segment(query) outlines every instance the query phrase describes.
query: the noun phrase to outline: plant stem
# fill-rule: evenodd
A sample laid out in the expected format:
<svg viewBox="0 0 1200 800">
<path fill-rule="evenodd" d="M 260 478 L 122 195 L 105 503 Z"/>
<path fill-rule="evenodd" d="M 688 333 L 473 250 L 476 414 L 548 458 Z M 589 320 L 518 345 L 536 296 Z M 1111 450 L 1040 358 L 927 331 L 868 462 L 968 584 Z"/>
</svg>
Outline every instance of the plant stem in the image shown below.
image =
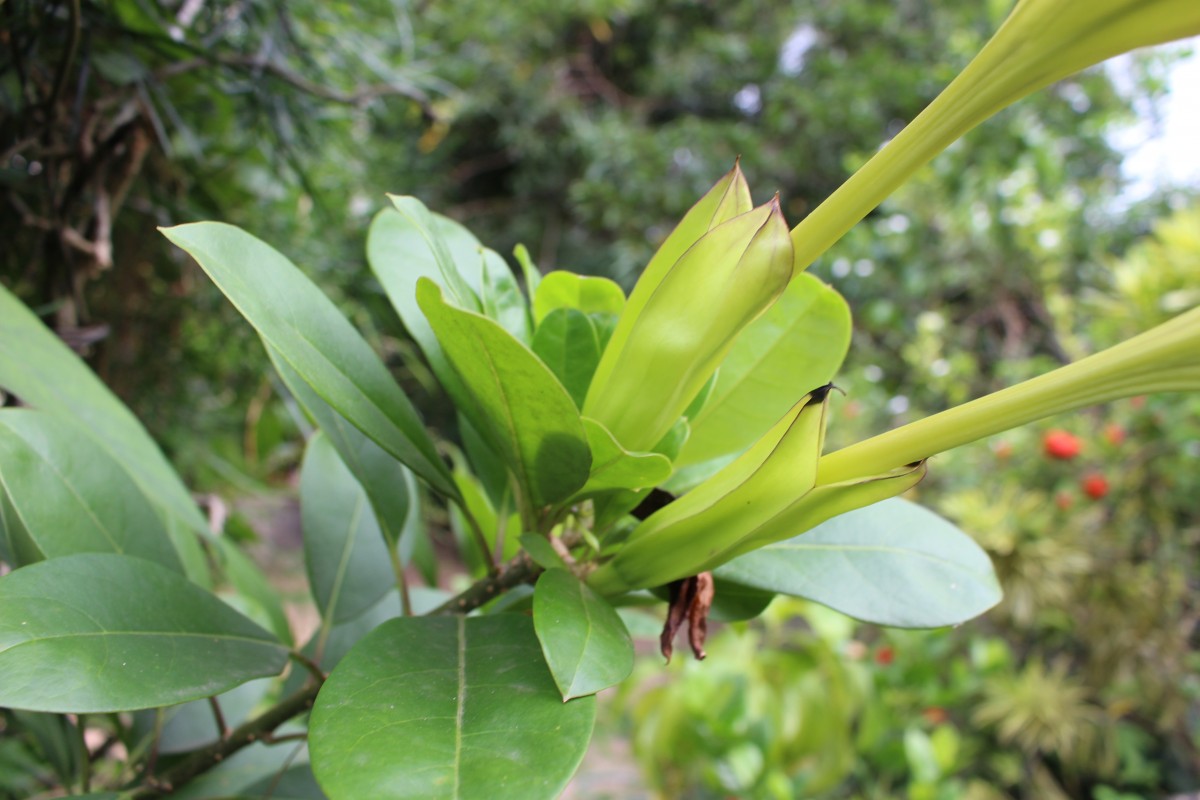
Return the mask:
<svg viewBox="0 0 1200 800">
<path fill-rule="evenodd" d="M 403 565 L 400 560 L 398 542 L 394 543 L 389 543 L 388 552 L 400 597 L 401 605 L 401 612 L 403 616 L 412 616 L 411 600 L 408 588 L 408 584 Z"/>
<path fill-rule="evenodd" d="M 320 684 L 314 684 L 285 699 L 262 714 L 233 730 L 228 737 L 196 751 L 189 757 L 125 796 L 129 800 L 147 800 L 166 796 L 241 749 L 255 742 L 268 738 L 269 734 L 285 722 L 311 708 L 320 688 Z"/>
<path fill-rule="evenodd" d="M 478 581 L 470 587 L 445 603 L 429 612 L 428 616 L 455 614 L 465 614 L 480 607 L 501 594 L 521 584 L 532 582 L 543 570 L 523 551 L 500 567 L 497 571 Z"/>
</svg>

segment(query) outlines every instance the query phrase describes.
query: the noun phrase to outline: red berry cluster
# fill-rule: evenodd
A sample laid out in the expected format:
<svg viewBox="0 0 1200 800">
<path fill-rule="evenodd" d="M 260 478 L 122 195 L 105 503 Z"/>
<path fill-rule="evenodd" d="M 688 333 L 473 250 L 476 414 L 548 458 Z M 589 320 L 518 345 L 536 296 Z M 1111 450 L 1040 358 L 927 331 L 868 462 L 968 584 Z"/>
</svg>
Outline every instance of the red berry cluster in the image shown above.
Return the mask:
<svg viewBox="0 0 1200 800">
<path fill-rule="evenodd" d="M 1083 442 L 1079 437 L 1067 431 L 1059 429 L 1051 429 L 1044 434 L 1042 442 L 1045 455 L 1051 459 L 1069 461 L 1079 456 L 1083 449 Z M 1092 472 L 1083 476 L 1080 482 L 1080 487 L 1085 495 L 1094 500 L 1100 500 L 1110 492 L 1110 483 L 1104 475 L 1098 472 Z M 1103 435 L 1108 444 L 1115 447 L 1121 445 L 1125 439 L 1125 430 L 1114 422 L 1105 426 Z M 1056 503 L 1060 509 L 1067 510 L 1072 504 L 1070 495 L 1061 491 L 1056 497 Z"/>
</svg>

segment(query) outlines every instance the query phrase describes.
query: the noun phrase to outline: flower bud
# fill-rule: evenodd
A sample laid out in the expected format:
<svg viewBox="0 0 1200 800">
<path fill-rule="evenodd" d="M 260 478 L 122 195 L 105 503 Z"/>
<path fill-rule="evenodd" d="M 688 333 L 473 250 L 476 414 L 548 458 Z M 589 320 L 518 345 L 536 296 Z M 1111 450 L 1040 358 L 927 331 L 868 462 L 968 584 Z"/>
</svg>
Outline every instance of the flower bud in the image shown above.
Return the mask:
<svg viewBox="0 0 1200 800">
<path fill-rule="evenodd" d="M 673 233 L 653 261 L 629 299 L 595 374 L 582 413 L 604 424 L 624 447 L 634 452 L 652 449 L 677 420 L 716 369 L 739 333 L 777 299 L 793 276 L 793 250 L 786 224 L 777 199 L 706 229 L 686 249 Z M 741 203 L 724 194 L 707 220 L 714 221 Z M 695 223 L 690 213 L 676 232 Z M 673 263 L 663 266 L 676 253 Z"/>
</svg>

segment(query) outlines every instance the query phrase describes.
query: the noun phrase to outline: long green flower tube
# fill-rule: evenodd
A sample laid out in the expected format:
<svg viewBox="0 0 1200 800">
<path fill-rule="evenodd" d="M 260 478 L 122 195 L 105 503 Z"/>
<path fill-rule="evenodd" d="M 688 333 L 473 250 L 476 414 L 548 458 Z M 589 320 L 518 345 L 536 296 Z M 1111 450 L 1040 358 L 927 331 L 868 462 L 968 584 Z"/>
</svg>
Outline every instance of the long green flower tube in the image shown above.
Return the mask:
<svg viewBox="0 0 1200 800">
<path fill-rule="evenodd" d="M 793 249 L 777 198 L 757 208 L 743 212 L 745 184 L 736 166 L 687 216 L 657 254 L 633 291 L 598 367 L 583 406 L 583 414 L 602 423 L 630 451 L 648 451 L 661 440 L 712 375 L 739 332 L 776 301 L 793 277 Z"/>
<path fill-rule="evenodd" d="M 912 174 L 972 128 L 1019 99 L 1062 78 L 1111 57 L 1133 49 L 1200 34 L 1200 3 L 1196 0 L 1021 0 L 981 52 L 920 115 L 792 230 L 798 270 L 805 269 Z"/>
<path fill-rule="evenodd" d="M 822 457 L 818 472 L 818 484 L 838 483 L 861 475 L 911 463 L 974 441 L 1052 415 L 1124 397 L 1154 392 L 1200 391 L 1200 306 L 1167 322 L 1122 343 L 1047 374 L 871 438 Z"/>
</svg>

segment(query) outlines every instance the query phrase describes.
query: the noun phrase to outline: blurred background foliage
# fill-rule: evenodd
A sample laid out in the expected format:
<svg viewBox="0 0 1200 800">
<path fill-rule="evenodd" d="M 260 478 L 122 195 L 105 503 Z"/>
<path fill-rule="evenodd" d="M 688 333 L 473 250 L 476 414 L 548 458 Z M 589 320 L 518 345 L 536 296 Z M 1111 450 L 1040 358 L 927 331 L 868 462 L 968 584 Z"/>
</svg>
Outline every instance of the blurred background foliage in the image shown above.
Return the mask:
<svg viewBox="0 0 1200 800">
<path fill-rule="evenodd" d="M 686 207 L 739 157 L 760 203 L 778 190 L 794 224 L 921 109 L 970 58 L 1009 9 L 1005 0 L 799 0 L 769 4 L 696 0 L 591 0 L 523 3 L 275 0 L 8 0 L 0 5 L 0 277 L 82 353 L 147 424 L 197 490 L 257 495 L 287 484 L 297 462 L 302 422 L 271 377 L 256 338 L 204 279 L 153 228 L 206 217 L 232 222 L 275 244 L 314 276 L 379 348 L 436 429 L 450 433 L 438 391 L 366 268 L 363 253 L 367 221 L 389 192 L 410 193 L 464 223 L 500 253 L 523 241 L 541 266 L 612 276 L 627 286 Z M 704 664 L 676 663 L 665 673 L 651 660 L 610 705 L 612 731 L 631 742 L 646 785 L 668 797 L 1140 798 L 1200 787 L 1196 574 L 1200 481 L 1200 400 L 1154 396 L 1081 413 L 938 457 L 918 497 L 974 533 L 996 561 L 1008 598 L 996 612 L 955 632 L 880 631 L 815 607 L 777 601 L 762 621 L 721 630 Z M 1122 194 L 1121 154 L 1110 143 L 1112 129 L 1131 120 L 1134 97 L 1160 99 L 1171 56 L 1157 51 L 1068 79 L 1002 113 L 932 163 L 811 268 L 845 295 L 856 315 L 855 339 L 828 439 L 832 448 L 1046 370 L 1121 340 L 1200 302 L 1200 217 L 1193 187 L 1171 187 L 1136 203 Z M 1066 435 L 1079 446 L 1069 458 L 1048 443 Z"/>
</svg>

